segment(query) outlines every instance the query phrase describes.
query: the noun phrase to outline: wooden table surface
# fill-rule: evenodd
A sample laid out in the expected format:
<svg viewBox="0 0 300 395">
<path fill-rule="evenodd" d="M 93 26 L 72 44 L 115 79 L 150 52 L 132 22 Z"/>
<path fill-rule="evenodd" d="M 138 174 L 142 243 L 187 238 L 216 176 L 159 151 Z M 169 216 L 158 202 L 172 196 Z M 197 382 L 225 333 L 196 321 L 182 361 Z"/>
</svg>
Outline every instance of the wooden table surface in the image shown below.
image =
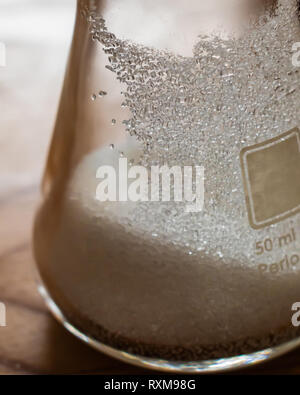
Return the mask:
<svg viewBox="0 0 300 395">
<path fill-rule="evenodd" d="M 66 332 L 50 315 L 37 291 L 35 268 L 31 250 L 31 233 L 34 211 L 39 199 L 38 187 L 54 120 L 73 23 L 74 0 L 27 0 L 25 9 L 23 0 L 14 0 L 13 2 L 5 1 L 6 7 L 0 6 L 0 40 L 7 45 L 7 67 L 0 69 L 0 302 L 5 303 L 7 310 L 7 327 L 0 327 L 0 374 L 132 374 L 147 373 L 146 371 L 116 361 L 93 350 Z M 243 371 L 243 373 L 300 374 L 300 348 L 286 356 L 261 366 Z"/>
</svg>

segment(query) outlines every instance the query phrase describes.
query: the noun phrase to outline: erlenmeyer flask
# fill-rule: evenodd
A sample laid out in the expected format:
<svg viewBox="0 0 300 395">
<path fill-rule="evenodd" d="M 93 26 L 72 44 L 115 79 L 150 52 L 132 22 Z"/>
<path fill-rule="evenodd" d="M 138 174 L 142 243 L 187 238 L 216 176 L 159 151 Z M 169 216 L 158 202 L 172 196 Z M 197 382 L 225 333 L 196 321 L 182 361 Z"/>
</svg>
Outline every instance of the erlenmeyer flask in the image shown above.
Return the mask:
<svg viewBox="0 0 300 395">
<path fill-rule="evenodd" d="M 167 370 L 196 371 L 218 370 L 248 365 L 281 354 L 299 344 L 296 304 L 300 299 L 300 108 L 299 71 L 293 50 L 300 37 L 297 0 L 252 1 L 216 0 L 212 1 L 152 0 L 78 1 L 75 31 L 56 125 L 45 173 L 43 202 L 36 219 L 34 238 L 35 254 L 48 303 L 55 315 L 74 333 L 102 351 L 135 364 Z"/>
</svg>

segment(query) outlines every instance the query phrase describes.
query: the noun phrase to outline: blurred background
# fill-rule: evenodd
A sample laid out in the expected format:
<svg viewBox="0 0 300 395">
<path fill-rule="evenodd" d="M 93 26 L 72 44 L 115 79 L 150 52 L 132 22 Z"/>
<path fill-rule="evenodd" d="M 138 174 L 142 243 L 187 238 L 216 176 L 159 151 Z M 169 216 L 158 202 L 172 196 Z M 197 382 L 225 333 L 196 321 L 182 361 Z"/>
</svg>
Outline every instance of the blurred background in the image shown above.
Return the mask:
<svg viewBox="0 0 300 395">
<path fill-rule="evenodd" d="M 0 0 L 0 40 L 6 47 L 6 67 L 0 67 L 0 174 L 1 178 L 0 189 L 0 200 L 14 191 L 36 185 L 39 181 L 54 121 L 72 34 L 76 1 L 72 0 Z"/>
</svg>

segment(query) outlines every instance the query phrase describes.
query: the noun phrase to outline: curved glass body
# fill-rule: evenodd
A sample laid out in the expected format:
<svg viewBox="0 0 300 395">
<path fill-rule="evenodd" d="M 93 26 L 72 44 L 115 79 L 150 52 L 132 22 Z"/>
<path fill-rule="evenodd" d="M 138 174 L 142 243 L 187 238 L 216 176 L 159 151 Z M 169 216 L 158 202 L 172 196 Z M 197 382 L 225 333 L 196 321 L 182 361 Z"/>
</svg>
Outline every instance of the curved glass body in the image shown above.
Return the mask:
<svg viewBox="0 0 300 395">
<path fill-rule="evenodd" d="M 300 331 L 292 318 L 292 307 L 300 298 L 300 94 L 297 61 L 293 49 L 300 40 L 297 0 L 249 1 L 214 0 L 210 2 L 173 0 L 97 0 L 78 2 L 75 31 L 57 120 L 43 183 L 44 199 L 36 218 L 34 237 L 34 250 L 41 277 L 55 310 L 59 309 L 61 319 L 80 336 L 112 355 L 159 368 L 174 370 L 203 370 L 228 368 L 259 361 L 295 346 Z"/>
</svg>

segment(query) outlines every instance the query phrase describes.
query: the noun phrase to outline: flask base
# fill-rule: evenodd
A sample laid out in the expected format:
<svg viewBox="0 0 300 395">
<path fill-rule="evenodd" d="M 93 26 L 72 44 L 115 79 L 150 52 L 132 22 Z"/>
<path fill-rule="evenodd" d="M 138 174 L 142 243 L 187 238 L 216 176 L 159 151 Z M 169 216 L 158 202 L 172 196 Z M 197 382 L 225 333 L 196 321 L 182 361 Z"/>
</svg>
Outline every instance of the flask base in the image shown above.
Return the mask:
<svg viewBox="0 0 300 395">
<path fill-rule="evenodd" d="M 231 357 L 189 362 L 183 361 L 172 361 L 156 358 L 151 358 L 132 354 L 106 345 L 95 339 L 90 336 L 86 335 L 72 324 L 50 296 L 45 286 L 40 283 L 38 287 L 39 292 L 43 298 L 48 308 L 56 320 L 60 323 L 72 334 L 79 339 L 93 348 L 111 357 L 138 367 L 165 372 L 182 373 L 190 374 L 195 373 L 212 373 L 223 372 L 243 368 L 265 362 L 280 356 L 300 346 L 300 338 L 293 339 L 280 345 L 252 353 L 235 356 Z"/>
</svg>

